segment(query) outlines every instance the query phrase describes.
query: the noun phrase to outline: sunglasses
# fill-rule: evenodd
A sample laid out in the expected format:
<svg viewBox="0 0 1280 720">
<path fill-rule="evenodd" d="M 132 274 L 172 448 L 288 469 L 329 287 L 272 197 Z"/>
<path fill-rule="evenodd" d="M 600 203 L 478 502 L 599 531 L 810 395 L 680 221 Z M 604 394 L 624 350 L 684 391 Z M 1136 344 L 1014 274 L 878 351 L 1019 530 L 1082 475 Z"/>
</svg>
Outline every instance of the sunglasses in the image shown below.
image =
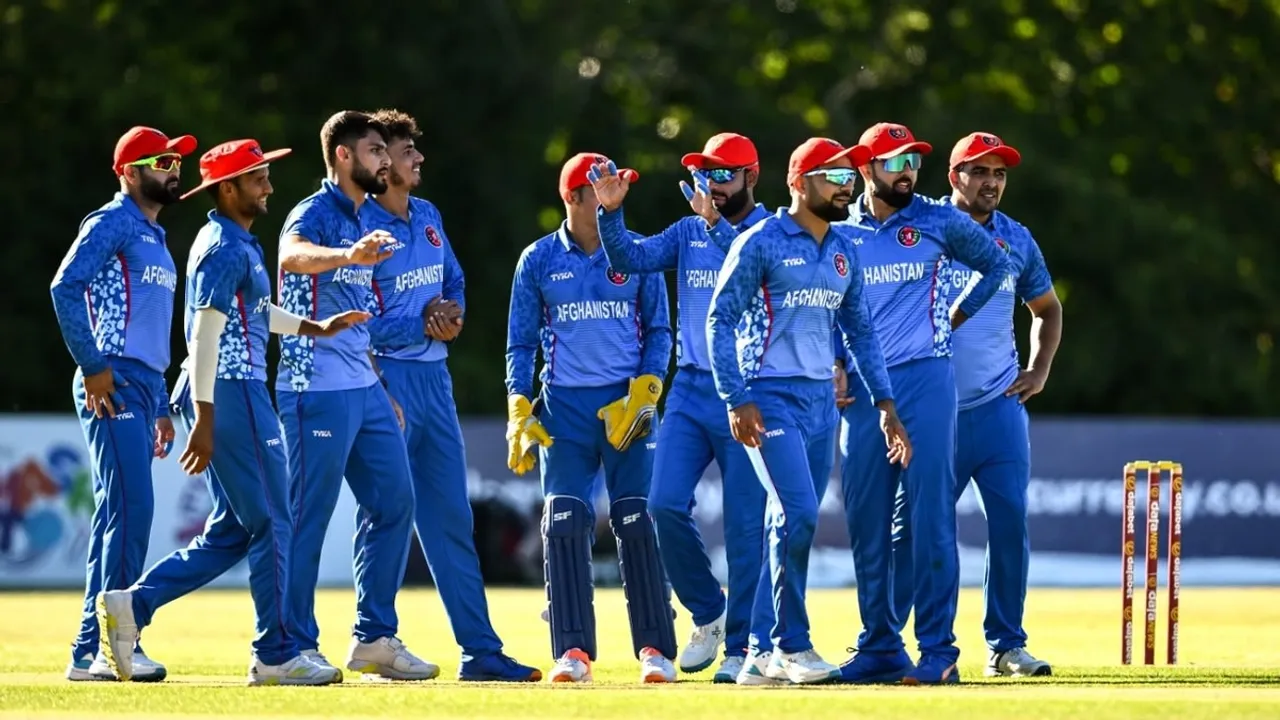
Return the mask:
<svg viewBox="0 0 1280 720">
<path fill-rule="evenodd" d="M 838 186 L 842 186 L 852 184 L 857 176 L 856 170 L 849 168 L 829 168 L 825 169 L 817 169 L 804 174 L 809 177 L 820 176 L 830 183 Z"/>
<path fill-rule="evenodd" d="M 181 165 L 181 156 L 177 154 L 163 154 L 157 156 L 146 158 L 127 164 L 127 166 L 142 167 L 147 167 L 162 172 L 172 172 L 178 170 Z"/>
<path fill-rule="evenodd" d="M 704 179 L 719 184 L 726 184 L 732 181 L 739 171 L 745 169 L 741 167 L 737 168 L 698 169 L 693 172 Z"/>
<path fill-rule="evenodd" d="M 922 161 L 922 155 L 919 153 L 904 153 L 897 156 L 881 160 L 886 171 L 891 172 L 901 172 L 908 169 L 915 170 L 921 169 Z"/>
</svg>

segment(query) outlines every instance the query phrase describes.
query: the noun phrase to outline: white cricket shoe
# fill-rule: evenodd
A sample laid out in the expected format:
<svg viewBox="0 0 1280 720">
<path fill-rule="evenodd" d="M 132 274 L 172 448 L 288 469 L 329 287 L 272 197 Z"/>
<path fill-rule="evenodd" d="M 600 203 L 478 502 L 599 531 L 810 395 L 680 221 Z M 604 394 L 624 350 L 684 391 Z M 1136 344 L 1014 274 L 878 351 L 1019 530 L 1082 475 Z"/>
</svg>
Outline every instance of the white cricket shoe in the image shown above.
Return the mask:
<svg viewBox="0 0 1280 720">
<path fill-rule="evenodd" d="M 333 671 L 337 678 L 336 682 L 341 683 L 343 679 L 343 674 L 341 670 L 328 661 L 326 656 L 317 649 L 309 649 L 300 651 L 300 654 L 312 663 L 320 668 Z"/>
<path fill-rule="evenodd" d="M 747 656 L 743 661 L 742 668 L 735 680 L 737 685 L 758 686 L 781 685 L 790 684 L 790 680 L 784 676 L 780 678 L 770 677 L 766 672 L 770 664 L 772 655 L 771 651 L 758 652 L 750 649 Z"/>
<path fill-rule="evenodd" d="M 676 681 L 676 670 L 672 662 L 659 651 L 651 647 L 646 647 L 641 650 L 639 659 L 641 663 L 641 682 L 646 684 L 653 683 L 671 683 Z"/>
<path fill-rule="evenodd" d="M 1049 663 L 1038 659 L 1028 653 L 1023 646 L 999 653 L 993 652 L 990 656 L 984 674 L 989 677 L 1043 677 L 1052 675 L 1052 670 Z"/>
<path fill-rule="evenodd" d="M 741 672 L 745 663 L 744 657 L 740 656 L 730 656 L 724 658 L 713 676 L 713 683 L 723 684 L 724 683 L 734 683 Z"/>
<path fill-rule="evenodd" d="M 66 667 L 66 679 L 73 681 L 117 681 L 117 677 L 106 661 L 104 653 L 100 650 L 97 656 L 86 654 Z M 161 664 L 151 659 L 141 652 L 134 652 L 132 663 L 133 672 L 132 682 L 158 682 L 167 678 L 167 669 Z"/>
<path fill-rule="evenodd" d="M 100 650 L 105 657 L 106 663 L 118 678 L 125 681 L 131 680 L 133 676 L 134 649 L 138 636 L 138 629 L 135 621 L 132 604 L 132 593 L 128 590 L 113 590 L 99 593 L 96 600 L 96 611 L 100 632 Z"/>
<path fill-rule="evenodd" d="M 364 643 L 353 637 L 346 668 L 364 674 L 366 680 L 388 679 L 393 680 L 428 680 L 439 676 L 440 668 L 436 665 L 421 659 L 412 654 L 398 638 L 391 636 L 378 639 L 371 643 Z"/>
<path fill-rule="evenodd" d="M 717 656 L 723 644 L 726 619 L 726 612 L 722 612 L 718 618 L 707 625 L 695 626 L 691 635 L 690 639 L 679 658 L 679 666 L 681 671 L 685 673 L 694 673 L 702 671 L 711 665 Z"/>
<path fill-rule="evenodd" d="M 585 652 L 576 648 L 567 651 L 557 660 L 548 677 L 551 683 L 591 683 L 593 679 L 591 661 Z"/>
<path fill-rule="evenodd" d="M 306 657 L 300 654 L 280 665 L 268 665 L 263 663 L 254 655 L 248 671 L 247 682 L 249 686 L 294 685 L 320 686 L 341 682 L 341 673 L 334 667 L 323 668 L 317 665 Z"/>
<path fill-rule="evenodd" d="M 786 679 L 795 684 L 809 684 L 826 682 L 840 677 L 840 671 L 838 667 L 823 660 L 814 649 L 793 653 L 774 652 L 764 674 L 775 679 Z"/>
</svg>

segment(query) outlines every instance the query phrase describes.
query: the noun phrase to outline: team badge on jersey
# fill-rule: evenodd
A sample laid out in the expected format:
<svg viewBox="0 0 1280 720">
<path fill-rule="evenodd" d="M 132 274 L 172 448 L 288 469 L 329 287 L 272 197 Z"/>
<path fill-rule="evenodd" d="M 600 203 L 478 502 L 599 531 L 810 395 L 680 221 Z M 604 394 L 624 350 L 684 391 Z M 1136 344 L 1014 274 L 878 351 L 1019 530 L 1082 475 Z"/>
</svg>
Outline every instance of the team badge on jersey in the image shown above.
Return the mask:
<svg viewBox="0 0 1280 720">
<path fill-rule="evenodd" d="M 432 246 L 439 248 L 442 244 L 441 238 L 433 226 L 429 225 L 425 227 L 425 234 L 428 241 Z"/>
<path fill-rule="evenodd" d="M 1009 244 L 1004 239 L 1000 238 L 996 238 L 995 242 L 999 248 L 1007 254 L 1009 254 L 1011 250 Z"/>
<path fill-rule="evenodd" d="M 848 262 L 846 256 L 842 253 L 836 253 L 833 258 L 833 264 L 836 271 L 841 278 L 845 277 L 848 272 Z"/>
<path fill-rule="evenodd" d="M 617 272 L 611 265 L 606 268 L 606 275 L 609 281 L 616 286 L 623 286 L 629 281 L 630 275 L 627 273 Z"/>
<path fill-rule="evenodd" d="M 906 226 L 899 229 L 897 233 L 897 241 L 904 247 L 909 248 L 914 247 L 919 244 L 921 237 L 920 232 L 915 228 L 910 226 Z"/>
</svg>

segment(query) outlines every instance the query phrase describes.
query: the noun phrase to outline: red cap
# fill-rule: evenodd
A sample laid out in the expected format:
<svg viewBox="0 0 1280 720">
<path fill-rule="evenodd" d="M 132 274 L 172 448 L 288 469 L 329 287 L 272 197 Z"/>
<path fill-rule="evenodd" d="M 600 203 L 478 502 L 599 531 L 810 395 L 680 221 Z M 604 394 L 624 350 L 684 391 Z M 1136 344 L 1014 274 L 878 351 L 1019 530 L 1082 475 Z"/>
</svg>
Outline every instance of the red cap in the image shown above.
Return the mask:
<svg viewBox="0 0 1280 720">
<path fill-rule="evenodd" d="M 715 163 L 727 168 L 749 167 L 758 165 L 758 154 L 754 143 L 745 136 L 734 133 L 721 133 L 711 137 L 706 143 L 702 152 L 685 154 L 681 159 L 681 166 L 703 169 L 707 163 Z"/>
<path fill-rule="evenodd" d="M 1017 166 L 1021 160 L 1021 154 L 1014 148 L 1005 144 L 998 136 L 989 133 L 975 132 L 959 140 L 952 150 L 950 158 L 950 168 L 954 169 L 961 164 L 971 161 L 988 154 L 994 155 L 1000 158 L 1005 162 L 1006 166 L 1011 168 Z"/>
<path fill-rule="evenodd" d="M 559 182 L 559 192 L 561 197 L 567 201 L 569 194 L 577 188 L 591 184 L 587 177 L 588 172 L 596 163 L 608 163 L 610 159 L 597 153 L 579 153 L 568 160 L 562 167 Z M 632 169 L 619 169 L 618 174 L 630 182 L 636 182 L 639 178 L 639 173 Z"/>
<path fill-rule="evenodd" d="M 855 167 L 868 163 L 870 159 L 867 148 L 861 144 L 846 148 L 834 139 L 815 137 L 808 140 L 794 150 L 790 157 L 788 169 L 788 183 L 805 173 L 844 157 L 849 156 Z"/>
<path fill-rule="evenodd" d="M 883 159 L 909 152 L 919 152 L 926 155 L 932 151 L 932 146 L 928 143 L 916 140 L 909 128 L 901 124 L 881 122 L 869 127 L 862 135 L 858 143 L 868 146 L 871 150 L 870 159 Z"/>
<path fill-rule="evenodd" d="M 157 129 L 137 125 L 123 135 L 117 142 L 114 154 L 113 169 L 117 175 L 122 175 L 124 166 L 135 161 L 167 153 L 176 153 L 185 157 L 197 148 L 197 139 L 190 135 L 184 135 L 171 139 Z"/>
<path fill-rule="evenodd" d="M 200 172 L 203 183 L 181 196 L 185 199 L 212 185 L 261 168 L 275 160 L 290 154 L 291 150 L 287 148 L 264 153 L 256 140 L 242 139 L 223 143 L 207 151 L 200 159 Z"/>
</svg>

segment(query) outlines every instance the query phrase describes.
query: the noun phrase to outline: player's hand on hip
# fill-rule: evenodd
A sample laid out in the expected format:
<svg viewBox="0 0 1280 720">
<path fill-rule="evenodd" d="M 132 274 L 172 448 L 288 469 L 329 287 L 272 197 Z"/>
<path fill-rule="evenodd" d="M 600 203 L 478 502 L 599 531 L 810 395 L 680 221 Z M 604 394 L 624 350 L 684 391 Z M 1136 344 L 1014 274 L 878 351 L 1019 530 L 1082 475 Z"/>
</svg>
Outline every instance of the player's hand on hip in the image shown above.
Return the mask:
<svg viewBox="0 0 1280 720">
<path fill-rule="evenodd" d="M 455 300 L 445 300 L 438 295 L 424 307 L 423 314 L 424 325 L 427 336 L 433 339 L 446 342 L 454 340 L 461 331 L 463 323 L 463 310 Z"/>
<path fill-rule="evenodd" d="M 211 417 L 203 417 L 198 413 L 187 439 L 186 447 L 179 459 L 183 471 L 190 475 L 197 475 L 205 470 L 210 462 L 214 447 L 213 432 L 213 421 Z"/>
<path fill-rule="evenodd" d="M 509 451 L 508 466 L 516 475 L 524 475 L 536 465 L 537 456 L 536 447 L 549 447 L 554 443 L 546 430 L 534 415 L 533 408 L 528 398 L 521 395 L 509 395 L 508 400 L 508 422 L 506 436 Z"/>
<path fill-rule="evenodd" d="M 838 409 L 842 409 L 854 403 L 855 398 L 849 395 L 848 380 L 848 375 L 842 363 L 837 363 L 833 365 L 833 380 L 835 395 L 835 404 Z"/>
<path fill-rule="evenodd" d="M 607 441 L 618 451 L 626 451 L 635 440 L 649 434 L 663 387 L 661 379 L 651 373 L 631 379 L 627 395 L 598 410 L 597 417 L 604 422 Z"/>
<path fill-rule="evenodd" d="M 896 405 L 890 400 L 877 404 L 881 409 L 880 425 L 885 438 L 888 449 L 886 456 L 891 463 L 899 464 L 904 468 L 908 467 L 912 454 L 912 447 L 905 428 L 896 412 Z"/>
<path fill-rule="evenodd" d="M 1047 381 L 1047 373 L 1032 369 L 1020 370 L 1015 380 L 1005 392 L 1006 397 L 1017 395 L 1019 403 L 1024 403 L 1033 396 L 1043 391 Z"/>
<path fill-rule="evenodd" d="M 369 312 L 351 310 L 331 316 L 322 321 L 315 322 L 319 329 L 313 335 L 319 337 L 331 337 L 346 329 L 367 322 L 372 316 Z"/>
<path fill-rule="evenodd" d="M 761 447 L 761 434 L 765 432 L 765 428 L 762 416 L 756 404 L 752 402 L 748 402 L 728 411 L 732 435 L 735 440 L 747 447 L 757 448 Z"/>
<path fill-rule="evenodd" d="M 595 191 L 597 200 L 607 211 L 612 212 L 622 205 L 629 188 L 631 177 L 625 173 L 619 173 L 616 165 L 612 160 L 604 163 L 596 163 L 588 172 L 587 178 Z"/>
<path fill-rule="evenodd" d="M 389 248 L 397 242 L 392 235 L 382 230 L 374 230 L 363 237 L 350 247 L 346 249 L 345 254 L 349 264 L 358 265 L 373 265 L 391 256 L 394 252 Z"/>
<path fill-rule="evenodd" d="M 685 181 L 680 182 L 680 188 L 694 213 L 703 218 L 709 228 L 715 226 L 719 221 L 721 216 L 713 201 L 707 179 L 691 168 L 693 183 L 692 187 Z"/>
<path fill-rule="evenodd" d="M 156 419 L 155 428 L 155 439 L 154 456 L 161 459 L 166 458 L 171 452 L 175 436 L 175 430 L 172 422 L 169 417 L 161 417 Z"/>
<path fill-rule="evenodd" d="M 109 367 L 93 375 L 85 375 L 82 380 L 85 391 L 85 409 L 94 413 L 97 418 L 110 417 L 114 418 L 117 412 L 122 412 L 126 409 L 123 400 L 117 392 L 117 387 L 125 387 L 129 384 L 117 373 Z"/>
</svg>

